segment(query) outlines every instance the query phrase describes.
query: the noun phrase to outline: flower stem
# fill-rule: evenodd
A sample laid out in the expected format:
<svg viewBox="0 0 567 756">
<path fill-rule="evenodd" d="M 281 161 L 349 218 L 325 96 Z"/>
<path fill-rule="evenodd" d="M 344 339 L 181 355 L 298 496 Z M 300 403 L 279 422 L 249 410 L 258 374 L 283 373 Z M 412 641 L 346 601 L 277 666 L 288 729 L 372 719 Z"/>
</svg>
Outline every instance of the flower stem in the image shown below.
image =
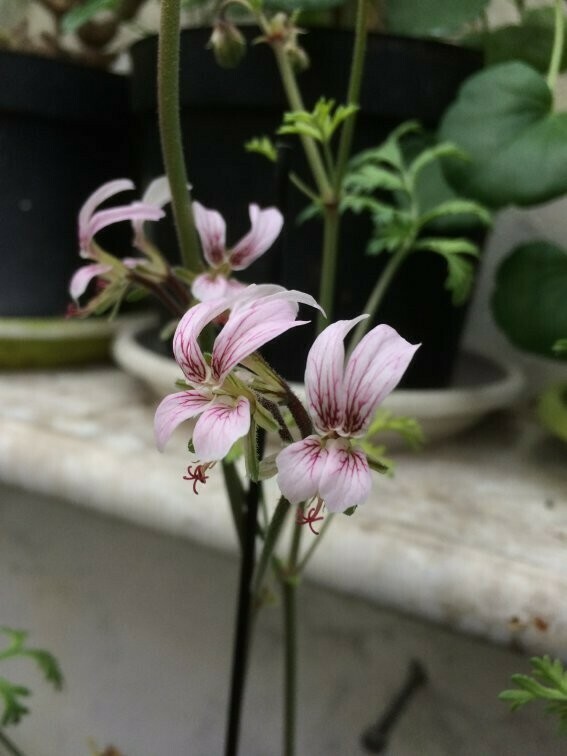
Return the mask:
<svg viewBox="0 0 567 756">
<path fill-rule="evenodd" d="M 202 265 L 198 240 L 191 207 L 191 202 L 183 151 L 179 113 L 179 96 L 180 0 L 161 0 L 161 11 L 158 54 L 158 108 L 161 143 L 164 163 L 170 186 L 172 198 L 172 207 L 183 265 L 193 271 L 202 270 Z"/>
<path fill-rule="evenodd" d="M 358 0 L 355 31 L 355 37 L 347 97 L 347 105 L 355 105 L 359 104 L 366 49 L 369 2 L 365 0 Z M 340 193 L 346 167 L 351 151 L 355 125 L 356 115 L 355 113 L 344 122 L 340 138 L 336 168 L 334 179 L 334 187 L 336 195 Z"/>
<path fill-rule="evenodd" d="M 389 261 L 379 277 L 373 290 L 362 311 L 368 313 L 369 317 L 360 321 L 355 329 L 349 345 L 348 354 L 350 355 L 356 346 L 366 333 L 370 326 L 388 288 L 402 263 L 411 249 L 415 238 L 412 236 L 411 241 L 407 241 L 397 252 L 391 254 Z"/>
<path fill-rule="evenodd" d="M 555 0 L 555 19 L 554 38 L 551 58 L 547 78 L 547 82 L 550 89 L 554 94 L 563 55 L 564 39 L 564 16 L 562 6 L 562 0 Z"/>
<path fill-rule="evenodd" d="M 291 579 L 284 579 L 282 583 L 282 603 L 284 626 L 284 743 L 283 756 L 293 756 L 295 752 L 296 716 L 297 654 L 297 621 L 296 598 L 296 582 Z"/>
<path fill-rule="evenodd" d="M 244 548 L 244 537 L 243 514 L 245 507 L 245 493 L 240 476 L 233 462 L 227 462 L 223 460 L 222 464 L 225 486 L 228 496 L 235 528 L 238 538 L 241 550 Z"/>
<path fill-rule="evenodd" d="M 290 107 L 295 111 L 306 110 L 300 93 L 292 66 L 280 40 L 275 40 L 271 44 L 276 60 L 284 88 Z M 301 135 L 301 139 L 308 163 L 319 192 L 323 199 L 328 199 L 332 197 L 332 188 L 316 142 L 309 136 Z"/>
<path fill-rule="evenodd" d="M 23 752 L 15 746 L 13 742 L 0 730 L 0 745 L 2 745 L 11 756 L 25 756 Z"/>
<path fill-rule="evenodd" d="M 244 515 L 244 524 L 236 624 L 233 651 L 232 669 L 227 728 L 225 744 L 225 756 L 237 756 L 238 752 L 241 719 L 250 643 L 252 608 L 252 582 L 255 564 L 255 552 L 258 514 L 262 483 L 250 481 L 246 498 L 246 509 Z M 258 436 L 258 452 L 261 458 L 266 434 L 260 429 Z"/>
<path fill-rule="evenodd" d="M 253 593 L 257 598 L 262 587 L 264 577 L 290 506 L 289 500 L 282 496 L 279 501 L 273 515 L 266 532 L 263 548 L 259 559 L 253 586 Z"/>
<path fill-rule="evenodd" d="M 340 219 L 339 210 L 336 204 L 324 206 L 323 248 L 319 296 L 319 302 L 325 313 L 319 312 L 317 319 L 317 334 L 322 331 L 327 320 L 331 320 L 333 309 L 335 288 L 338 248 L 338 237 L 340 226 Z"/>
</svg>

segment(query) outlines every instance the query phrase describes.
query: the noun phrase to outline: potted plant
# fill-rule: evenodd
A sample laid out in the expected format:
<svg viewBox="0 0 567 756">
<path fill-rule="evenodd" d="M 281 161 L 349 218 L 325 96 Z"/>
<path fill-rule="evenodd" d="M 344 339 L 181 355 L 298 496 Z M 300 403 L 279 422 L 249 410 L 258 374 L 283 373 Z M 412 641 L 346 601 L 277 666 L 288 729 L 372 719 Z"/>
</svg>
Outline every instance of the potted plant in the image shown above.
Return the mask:
<svg viewBox="0 0 567 756">
<path fill-rule="evenodd" d="M 79 31 L 87 41 L 68 48 L 64 13 L 82 8 L 79 3 L 72 1 L 18 4 L 19 15 L 6 14 L 7 4 L 1 5 L 0 74 L 3 83 L 0 95 L 0 212 L 3 241 L 3 273 L 0 285 L 1 359 L 3 365 L 45 364 L 51 362 L 81 360 L 89 355 L 101 356 L 108 351 L 108 326 L 80 327 L 63 321 L 67 306 L 67 290 L 76 254 L 76 230 L 73 222 L 84 195 L 112 176 L 130 173 L 128 87 L 126 78 L 106 70 L 113 56 L 107 55 L 100 47 L 109 41 L 110 27 L 93 23 Z M 43 6 L 46 29 L 36 36 L 29 28 L 29 15 L 37 5 Z M 67 348 L 66 337 L 73 338 L 73 348 Z"/>
</svg>

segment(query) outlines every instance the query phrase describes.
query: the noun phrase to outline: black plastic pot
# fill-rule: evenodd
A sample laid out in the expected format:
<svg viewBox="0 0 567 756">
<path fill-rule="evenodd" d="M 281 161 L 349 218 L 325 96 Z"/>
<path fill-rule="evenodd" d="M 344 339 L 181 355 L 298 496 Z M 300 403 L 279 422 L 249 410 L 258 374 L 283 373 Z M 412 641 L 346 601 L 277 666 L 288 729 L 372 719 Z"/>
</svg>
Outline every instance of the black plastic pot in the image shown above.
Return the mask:
<svg viewBox="0 0 567 756">
<path fill-rule="evenodd" d="M 69 300 L 68 289 L 69 279 L 79 264 L 77 234 L 77 213 L 87 196 L 104 181 L 130 174 L 128 126 L 129 122 L 128 81 L 123 77 L 66 62 L 9 52 L 0 52 L 0 229 L 1 237 L 0 316 L 20 317 L 64 315 Z"/>
<path fill-rule="evenodd" d="M 183 32 L 181 54 L 182 123 L 189 176 L 197 200 L 222 212 L 235 239 L 246 230 L 248 202 L 287 204 L 286 236 L 274 251 L 268 253 L 242 276 L 250 281 L 271 281 L 317 294 L 320 264 L 321 225 L 314 220 L 298 228 L 293 221 L 306 202 L 294 189 L 283 199 L 271 165 L 261 157 L 245 153 L 243 146 L 251 137 L 274 133 L 287 107 L 272 52 L 267 45 L 249 46 L 246 58 L 236 70 L 219 69 L 211 52 L 205 48 L 211 30 L 196 29 Z M 396 125 L 408 119 L 416 119 L 433 129 L 463 81 L 481 65 L 478 54 L 455 46 L 407 38 L 371 35 L 368 41 L 367 60 L 354 148 L 359 150 L 379 144 Z M 423 344 L 403 384 L 409 387 L 441 387 L 449 383 L 466 311 L 454 308 L 444 287 L 445 270 L 443 261 L 432 255 L 414 256 L 400 273 L 378 316 L 378 321 L 391 323 L 406 339 Z M 156 112 L 156 72 L 157 38 L 147 38 L 132 47 L 133 72 L 132 87 L 138 179 L 144 184 L 162 171 Z M 370 228 L 366 220 L 345 214 L 342 229 L 338 284 L 334 318 L 350 318 L 359 314 L 386 260 L 364 255 Z M 350 32 L 327 30 L 312 30 L 301 39 L 313 64 L 300 78 L 300 85 L 308 108 L 322 95 L 345 101 L 353 40 Z M 289 379 L 302 379 L 306 352 L 313 340 L 313 330 L 306 326 L 279 340 L 277 352 L 286 356 L 277 366 Z M 158 242 L 170 250 L 175 250 L 174 235 L 161 232 Z M 291 157 L 294 168 L 306 176 L 299 147 Z"/>
</svg>

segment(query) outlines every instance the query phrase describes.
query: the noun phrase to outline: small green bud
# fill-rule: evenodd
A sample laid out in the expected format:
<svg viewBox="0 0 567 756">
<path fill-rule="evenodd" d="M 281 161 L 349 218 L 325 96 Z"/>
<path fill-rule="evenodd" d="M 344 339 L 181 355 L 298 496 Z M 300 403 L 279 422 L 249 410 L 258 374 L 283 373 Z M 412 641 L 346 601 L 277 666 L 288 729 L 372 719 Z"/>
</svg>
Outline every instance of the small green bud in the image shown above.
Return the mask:
<svg viewBox="0 0 567 756">
<path fill-rule="evenodd" d="M 219 18 L 215 23 L 212 34 L 207 47 L 213 50 L 217 63 L 224 68 L 233 68 L 237 66 L 243 58 L 246 51 L 246 42 L 243 36 L 237 27 L 231 22 Z"/>
</svg>

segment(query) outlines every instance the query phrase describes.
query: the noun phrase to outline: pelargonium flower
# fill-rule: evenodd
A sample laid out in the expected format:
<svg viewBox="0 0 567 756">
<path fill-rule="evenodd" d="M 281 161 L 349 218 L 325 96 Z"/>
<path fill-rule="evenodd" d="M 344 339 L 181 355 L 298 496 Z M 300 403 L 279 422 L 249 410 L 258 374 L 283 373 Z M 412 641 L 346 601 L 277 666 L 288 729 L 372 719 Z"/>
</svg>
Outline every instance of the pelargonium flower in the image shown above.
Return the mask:
<svg viewBox="0 0 567 756">
<path fill-rule="evenodd" d="M 128 221 L 132 223 L 134 234 L 133 245 L 147 252 L 148 246 L 143 230 L 144 221 L 156 221 L 164 216 L 163 207 L 170 199 L 169 186 L 166 177 L 161 177 L 150 184 L 141 201 L 135 201 L 129 204 L 102 210 L 97 210 L 100 205 L 115 194 L 134 189 L 134 183 L 128 179 L 117 179 L 104 184 L 87 199 L 79 212 L 78 225 L 80 256 L 93 262 L 78 269 L 72 277 L 69 288 L 72 299 L 76 302 L 82 296 L 93 279 L 99 277 L 110 280 L 116 277 L 123 277 L 126 269 L 135 267 L 146 260 L 142 258 L 125 258 L 120 261 L 102 250 L 96 243 L 94 237 L 102 229 L 117 222 Z"/>
<path fill-rule="evenodd" d="M 288 330 L 306 322 L 296 320 L 299 302 L 321 309 L 310 295 L 269 285 L 257 286 L 251 285 L 240 295 L 197 304 L 186 313 L 177 327 L 173 342 L 174 355 L 190 388 L 165 397 L 157 408 L 154 425 L 157 448 L 163 450 L 174 429 L 183 421 L 198 417 L 191 432 L 193 446 L 197 457 L 207 463 L 222 459 L 237 440 L 247 434 L 255 408 L 255 393 L 234 375 L 233 370 L 264 344 Z M 198 338 L 204 328 L 227 309 L 231 309 L 227 322 L 215 340 L 210 359 L 205 358 L 198 344 Z"/>
<path fill-rule="evenodd" d="M 278 482 L 282 494 L 294 505 L 317 498 L 318 504 L 312 511 L 316 516 L 323 502 L 329 512 L 340 512 L 365 501 L 371 491 L 371 473 L 366 455 L 357 445 L 357 439 L 363 437 L 375 414 L 377 407 L 399 382 L 419 345 L 410 344 L 388 325 L 378 325 L 363 338 L 353 351 L 345 366 L 344 338 L 357 323 L 369 315 L 363 315 L 351 320 L 338 321 L 327 327 L 316 339 L 308 355 L 305 376 L 307 407 L 317 433 L 284 448 L 277 456 Z"/>
<path fill-rule="evenodd" d="M 280 232 L 283 224 L 283 215 L 274 207 L 261 209 L 253 203 L 249 207 L 251 230 L 231 248 L 226 248 L 226 223 L 218 211 L 206 208 L 198 202 L 193 202 L 192 206 L 196 227 L 200 237 L 204 256 L 210 268 L 207 272 L 196 277 L 192 286 L 192 295 L 200 301 L 209 301 L 232 294 L 245 287 L 242 283 L 230 278 L 231 272 L 245 269 L 270 248 Z"/>
</svg>

